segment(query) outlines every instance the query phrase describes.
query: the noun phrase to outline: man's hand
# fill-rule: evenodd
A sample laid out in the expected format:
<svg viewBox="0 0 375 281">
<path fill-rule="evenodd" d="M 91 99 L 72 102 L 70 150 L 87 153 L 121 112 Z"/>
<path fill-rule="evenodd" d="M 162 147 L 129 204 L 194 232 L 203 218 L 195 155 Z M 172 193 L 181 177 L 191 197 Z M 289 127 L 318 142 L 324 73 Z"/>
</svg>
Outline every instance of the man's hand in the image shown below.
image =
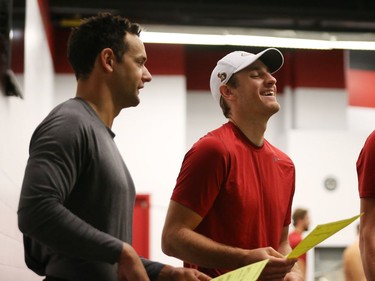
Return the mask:
<svg viewBox="0 0 375 281">
<path fill-rule="evenodd" d="M 297 259 L 288 259 L 280 253 L 270 247 L 262 248 L 247 251 L 249 259 L 247 260 L 247 264 L 249 264 L 263 260 L 267 259 L 269 260 L 267 264 L 261 274 L 258 280 L 267 281 L 279 281 L 277 280 L 284 281 L 299 281 L 304 279 L 293 279 L 293 274 L 290 278 L 292 279 L 284 279 L 288 273 L 290 273 L 293 267 L 297 261 Z"/>
<path fill-rule="evenodd" d="M 177 268 L 167 265 L 162 268 L 162 269 L 159 274 L 159 276 L 158 281 L 208 281 L 212 278 L 194 269 L 184 268 Z"/>
<path fill-rule="evenodd" d="M 118 281 L 130 281 L 134 280 L 141 281 L 149 281 L 149 279 L 143 264 L 136 251 L 128 244 L 124 242 L 123 248 L 118 265 Z"/>
</svg>

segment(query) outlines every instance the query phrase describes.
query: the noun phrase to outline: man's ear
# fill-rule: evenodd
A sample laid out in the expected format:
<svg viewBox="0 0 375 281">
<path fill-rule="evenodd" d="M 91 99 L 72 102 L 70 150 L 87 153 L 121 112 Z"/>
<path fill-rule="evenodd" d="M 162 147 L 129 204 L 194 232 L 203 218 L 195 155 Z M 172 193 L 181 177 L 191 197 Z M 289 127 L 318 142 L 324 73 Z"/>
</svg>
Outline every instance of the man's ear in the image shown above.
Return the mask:
<svg viewBox="0 0 375 281">
<path fill-rule="evenodd" d="M 112 49 L 108 48 L 106 48 L 102 50 L 99 55 L 99 59 L 100 63 L 104 70 L 108 72 L 112 72 L 113 70 L 114 63 L 115 57 L 113 52 Z"/>
<path fill-rule="evenodd" d="M 219 89 L 221 94 L 223 98 L 228 99 L 229 99 L 229 100 L 233 98 L 233 95 L 231 87 L 226 84 L 222 84 Z"/>
</svg>

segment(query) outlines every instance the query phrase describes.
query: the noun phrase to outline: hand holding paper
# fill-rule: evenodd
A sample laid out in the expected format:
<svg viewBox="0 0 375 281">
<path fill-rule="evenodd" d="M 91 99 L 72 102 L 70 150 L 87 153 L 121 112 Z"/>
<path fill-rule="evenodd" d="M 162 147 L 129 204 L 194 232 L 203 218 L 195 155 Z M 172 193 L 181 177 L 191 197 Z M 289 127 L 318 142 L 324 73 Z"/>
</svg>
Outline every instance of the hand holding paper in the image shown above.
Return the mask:
<svg viewBox="0 0 375 281">
<path fill-rule="evenodd" d="M 297 245 L 292 252 L 287 255 L 287 258 L 297 258 L 312 248 L 342 229 L 347 226 L 361 216 L 361 214 L 348 219 L 347 219 L 319 225 L 303 240 Z M 268 259 L 248 265 L 227 273 L 213 279 L 211 280 L 218 281 L 256 281 L 259 277 L 267 264 L 269 260 Z"/>
</svg>

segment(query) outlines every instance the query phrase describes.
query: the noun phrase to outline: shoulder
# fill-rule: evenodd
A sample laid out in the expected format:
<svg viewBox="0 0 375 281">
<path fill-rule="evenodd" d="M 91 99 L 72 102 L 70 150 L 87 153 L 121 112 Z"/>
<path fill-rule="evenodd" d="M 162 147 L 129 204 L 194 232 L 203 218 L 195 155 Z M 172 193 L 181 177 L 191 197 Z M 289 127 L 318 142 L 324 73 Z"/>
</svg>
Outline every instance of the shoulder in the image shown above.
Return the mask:
<svg viewBox="0 0 375 281">
<path fill-rule="evenodd" d="M 62 130 L 68 133 L 75 130 L 77 128 L 91 124 L 95 117 L 95 114 L 88 104 L 79 99 L 70 99 L 58 105 L 54 108 L 51 111 L 38 126 L 37 130 L 43 129 L 46 130 L 60 131 Z"/>
<path fill-rule="evenodd" d="M 199 163 L 207 162 L 208 161 L 212 163 L 224 158 L 227 153 L 227 150 L 222 141 L 216 137 L 210 135 L 206 135 L 197 141 L 185 155 L 185 160 L 198 162 Z"/>
<path fill-rule="evenodd" d="M 375 129 L 368 137 L 367 139 L 370 141 L 371 141 L 375 142 Z"/>
<path fill-rule="evenodd" d="M 192 147 L 190 151 L 192 153 L 198 152 L 207 156 L 210 155 L 214 155 L 216 154 L 221 155 L 227 152 L 228 150 L 227 139 L 225 136 L 225 128 L 221 127 L 208 133 L 204 136 L 199 139 Z"/>
<path fill-rule="evenodd" d="M 92 135 L 96 126 L 100 126 L 100 122 L 96 121 L 93 114 L 85 104 L 75 99 L 71 99 L 58 105 L 53 109 L 51 111 L 37 127 L 34 132 L 31 139 L 31 143 L 35 145 L 57 145 L 70 144 L 73 142 L 81 141 L 83 139 L 87 139 L 87 136 Z"/>
<path fill-rule="evenodd" d="M 350 245 L 344 250 L 343 255 L 344 260 L 350 261 L 354 259 L 360 258 L 360 253 L 359 246 L 358 242 L 356 242 Z"/>
<path fill-rule="evenodd" d="M 375 131 L 373 131 L 367 138 L 365 142 L 364 147 L 363 149 L 368 151 L 375 152 Z"/>
<path fill-rule="evenodd" d="M 80 121 L 77 123 L 83 123 L 89 120 L 96 115 L 93 110 L 87 103 L 80 99 L 76 98 L 74 99 L 70 99 L 56 106 L 45 119 L 51 119 L 69 122 Z M 76 124 L 70 124 L 73 126 Z"/>
<path fill-rule="evenodd" d="M 343 254 L 346 255 L 350 255 L 350 253 L 352 253 L 354 249 L 354 244 L 351 244 L 347 246 L 344 250 Z"/>
</svg>

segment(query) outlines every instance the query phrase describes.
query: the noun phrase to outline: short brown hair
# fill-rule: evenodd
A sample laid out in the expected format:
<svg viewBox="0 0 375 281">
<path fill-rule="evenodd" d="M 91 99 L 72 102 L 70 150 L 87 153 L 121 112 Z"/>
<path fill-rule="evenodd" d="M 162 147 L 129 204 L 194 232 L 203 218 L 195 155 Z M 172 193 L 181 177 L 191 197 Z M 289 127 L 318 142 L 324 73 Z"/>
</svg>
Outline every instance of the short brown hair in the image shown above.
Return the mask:
<svg viewBox="0 0 375 281">
<path fill-rule="evenodd" d="M 304 219 L 308 212 L 308 210 L 306 209 L 300 208 L 296 208 L 298 209 L 295 209 L 292 216 L 293 222 L 293 226 L 296 226 L 297 221 L 300 220 Z"/>
<path fill-rule="evenodd" d="M 124 39 L 127 33 L 130 33 L 139 36 L 141 29 L 139 24 L 130 22 L 127 18 L 110 14 L 111 13 L 99 13 L 98 15 L 89 18 L 83 19 L 81 25 L 72 29 L 68 42 L 68 48 L 67 57 L 75 73 L 76 79 L 84 79 L 88 77 L 92 70 L 97 56 L 104 48 L 111 48 L 115 55 L 117 61 L 121 61 L 123 54 L 128 50 L 128 46 Z"/>
</svg>

